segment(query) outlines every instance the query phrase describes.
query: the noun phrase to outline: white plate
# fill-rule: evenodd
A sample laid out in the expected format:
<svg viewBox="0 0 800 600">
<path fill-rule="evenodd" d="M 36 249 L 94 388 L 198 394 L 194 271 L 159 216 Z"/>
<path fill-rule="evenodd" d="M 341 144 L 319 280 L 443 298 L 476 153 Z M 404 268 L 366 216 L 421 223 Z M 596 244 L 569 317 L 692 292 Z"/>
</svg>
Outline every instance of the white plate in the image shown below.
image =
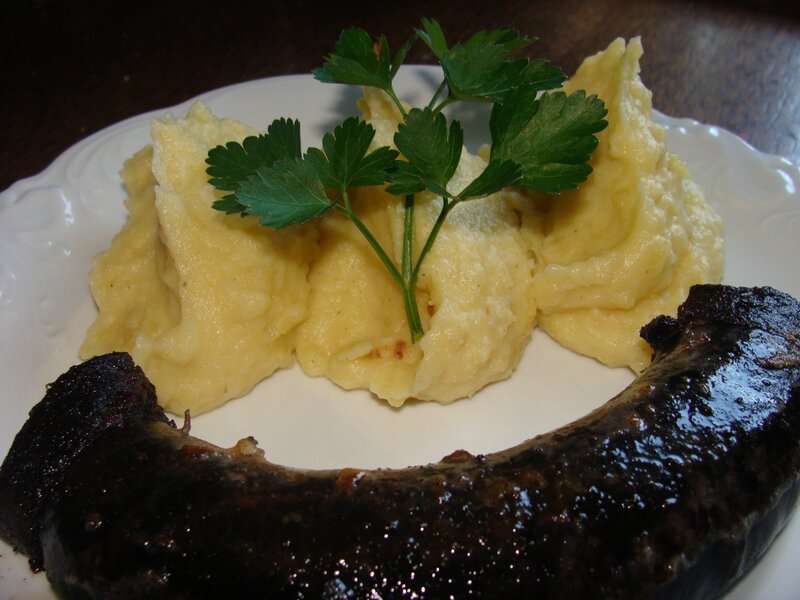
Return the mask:
<svg viewBox="0 0 800 600">
<path fill-rule="evenodd" d="M 477 453 L 501 449 L 577 418 L 611 397 L 633 378 L 627 370 L 612 370 L 566 351 L 537 330 L 515 376 L 453 405 L 415 404 L 397 411 L 361 392 L 343 392 L 325 380 L 307 378 L 296 369 L 280 372 L 258 386 L 252 394 L 192 420 L 193 433 L 225 447 L 246 435 L 255 435 L 271 461 L 300 467 L 401 466 L 435 461 L 458 447 Z M 97 133 L 69 149 L 39 176 L 20 181 L 0 195 L 0 453 L 3 457 L 32 405 L 42 397 L 44 386 L 77 361 L 77 348 L 95 313 L 86 276 L 92 256 L 107 247 L 125 218 L 124 191 L 118 172 L 124 160 L 149 141 L 149 120 L 166 110 L 134 117 Z M 689 163 L 698 182 L 724 218 L 726 229 L 726 281 L 738 285 L 772 285 L 800 298 L 800 264 L 796 260 L 800 230 L 800 170 L 785 160 L 759 153 L 731 134 L 717 128 L 656 115 L 667 127 L 670 147 Z M 272 119 L 281 116 L 299 118 L 305 144 L 318 144 L 323 132 L 355 110 L 356 89 L 319 83 L 304 75 L 250 82 L 207 93 L 200 98 L 218 115 L 236 118 L 262 131 Z M 800 518 L 795 518 L 762 562 L 726 598 L 788 598 L 800 588 L 800 572 L 793 557 L 800 555 Z M 0 598 L 53 599 L 44 575 L 31 575 L 25 560 L 0 542 Z M 437 77 L 431 68 L 403 68 L 396 81 L 402 97 L 412 103 L 426 103 Z M 474 144 L 486 136 L 485 126 L 478 126 L 480 110 L 458 115 L 467 130 L 475 132 L 466 142 Z M 182 117 L 190 101 L 169 110 Z"/>
</svg>

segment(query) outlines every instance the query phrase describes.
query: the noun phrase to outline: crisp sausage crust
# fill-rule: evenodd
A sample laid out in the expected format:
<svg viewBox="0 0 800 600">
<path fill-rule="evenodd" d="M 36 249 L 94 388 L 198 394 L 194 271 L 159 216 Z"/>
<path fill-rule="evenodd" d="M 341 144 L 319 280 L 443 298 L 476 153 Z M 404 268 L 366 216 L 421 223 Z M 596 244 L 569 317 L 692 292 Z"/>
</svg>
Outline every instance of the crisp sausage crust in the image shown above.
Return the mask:
<svg viewBox="0 0 800 600">
<path fill-rule="evenodd" d="M 675 318 L 658 317 L 641 332 L 655 350 L 654 363 L 626 389 L 583 419 L 504 451 L 479 457 L 457 451 L 439 463 L 406 469 L 302 471 L 268 463 L 247 439 L 229 451 L 217 448 L 176 428 L 157 407 L 151 386 L 126 355 L 106 355 L 73 368 L 52 385 L 18 436 L 0 472 L 0 534 L 43 566 L 60 597 L 147 598 L 466 598 L 711 598 L 723 592 L 764 553 L 789 516 L 798 498 L 800 456 L 800 305 L 775 289 L 696 286 Z"/>
</svg>

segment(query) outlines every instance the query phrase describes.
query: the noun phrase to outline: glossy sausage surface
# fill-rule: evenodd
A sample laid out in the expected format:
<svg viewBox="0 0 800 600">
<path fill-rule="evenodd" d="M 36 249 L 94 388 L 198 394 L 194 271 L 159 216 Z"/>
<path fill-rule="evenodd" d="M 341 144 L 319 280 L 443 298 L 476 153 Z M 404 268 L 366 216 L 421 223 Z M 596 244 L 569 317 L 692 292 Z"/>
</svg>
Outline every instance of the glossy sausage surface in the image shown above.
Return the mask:
<svg viewBox="0 0 800 600">
<path fill-rule="evenodd" d="M 505 451 L 479 457 L 459 450 L 437 464 L 393 470 L 302 471 L 268 463 L 249 438 L 224 451 L 177 429 L 156 406 L 153 388 L 125 354 L 106 355 L 75 367 L 53 384 L 16 439 L 0 473 L 0 534 L 44 567 L 57 594 L 65 598 L 711 598 L 724 591 L 762 555 L 787 520 L 797 500 L 800 465 L 800 308 L 795 300 L 770 288 L 694 287 L 676 318 L 658 317 L 641 331 L 656 352 L 653 364 L 624 391 L 582 419 Z"/>
</svg>

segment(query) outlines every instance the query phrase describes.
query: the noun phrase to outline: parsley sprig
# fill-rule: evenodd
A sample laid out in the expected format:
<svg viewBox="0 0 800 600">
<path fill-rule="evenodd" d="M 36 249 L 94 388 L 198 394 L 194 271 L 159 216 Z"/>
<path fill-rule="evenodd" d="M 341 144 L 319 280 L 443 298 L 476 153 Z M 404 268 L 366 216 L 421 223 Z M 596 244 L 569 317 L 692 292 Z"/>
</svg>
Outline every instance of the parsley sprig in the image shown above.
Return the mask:
<svg viewBox="0 0 800 600">
<path fill-rule="evenodd" d="M 384 91 L 397 106 L 403 118 L 394 137 L 395 148 L 382 147 L 369 151 L 376 130 L 361 119 L 349 117 L 322 138 L 322 147 L 302 151 L 299 121 L 283 118 L 274 120 L 263 134 L 210 149 L 207 160 L 211 185 L 227 194 L 213 204 L 215 209 L 231 214 L 255 215 L 265 227 L 280 228 L 314 219 L 333 209 L 345 215 L 362 233 L 401 290 L 412 341 L 417 342 L 424 334 L 415 298 L 416 285 L 422 263 L 433 246 L 447 215 L 461 202 L 493 194 L 512 185 L 552 193 L 577 187 L 592 172 L 588 162 L 597 142 L 596 134 L 606 127 L 606 108 L 600 99 L 580 91 L 569 95 L 557 89 L 565 79 L 563 72 L 544 60 L 519 57 L 516 53 L 536 41 L 508 28 L 477 32 L 462 44 L 450 46 L 439 23 L 424 18 L 421 25 L 392 57 L 385 35 L 375 40 L 362 29 L 345 29 L 322 66 L 312 72 L 318 81 L 374 87 Z M 491 151 L 487 167 L 459 192 L 448 187 L 461 158 L 464 135 L 460 122 L 446 118 L 442 108 L 459 101 L 492 104 L 490 119 Z M 352 188 L 385 184 L 387 192 L 404 198 L 405 211 L 401 260 L 398 266 L 351 207 L 350 194 Z M 394 90 L 393 79 L 417 39 L 427 45 L 442 66 L 443 79 L 426 106 L 407 109 Z M 413 256 L 414 238 L 413 213 L 417 193 L 432 192 L 442 199 L 441 209 L 417 257 Z"/>
</svg>

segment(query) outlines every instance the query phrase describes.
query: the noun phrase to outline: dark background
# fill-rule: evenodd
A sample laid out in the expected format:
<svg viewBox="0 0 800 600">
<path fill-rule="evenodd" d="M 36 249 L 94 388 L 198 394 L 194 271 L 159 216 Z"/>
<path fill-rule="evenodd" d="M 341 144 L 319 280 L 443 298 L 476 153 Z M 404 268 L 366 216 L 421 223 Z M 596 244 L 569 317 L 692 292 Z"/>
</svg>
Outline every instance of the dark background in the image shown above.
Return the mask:
<svg viewBox="0 0 800 600">
<path fill-rule="evenodd" d="M 401 44 L 424 15 L 441 21 L 450 42 L 462 40 L 478 29 L 511 26 L 540 40 L 525 51 L 550 60 L 571 74 L 585 56 L 603 49 L 614 37 L 642 35 L 644 47 L 643 80 L 653 90 L 655 107 L 672 116 L 690 117 L 731 130 L 761 150 L 800 162 L 800 22 L 794 1 L 726 2 L 677 0 L 533 1 L 495 2 L 420 1 L 318 2 L 192 1 L 0 0 L 4 33 L 0 40 L 2 61 L 0 69 L 0 190 L 43 169 L 59 154 L 80 139 L 122 119 L 154 109 L 170 107 L 200 93 L 229 84 L 276 75 L 307 72 L 320 65 L 343 27 L 360 26 L 373 34 L 386 33 L 392 48 Z M 431 55 L 418 43 L 410 55 L 411 62 L 431 62 Z"/>
</svg>

